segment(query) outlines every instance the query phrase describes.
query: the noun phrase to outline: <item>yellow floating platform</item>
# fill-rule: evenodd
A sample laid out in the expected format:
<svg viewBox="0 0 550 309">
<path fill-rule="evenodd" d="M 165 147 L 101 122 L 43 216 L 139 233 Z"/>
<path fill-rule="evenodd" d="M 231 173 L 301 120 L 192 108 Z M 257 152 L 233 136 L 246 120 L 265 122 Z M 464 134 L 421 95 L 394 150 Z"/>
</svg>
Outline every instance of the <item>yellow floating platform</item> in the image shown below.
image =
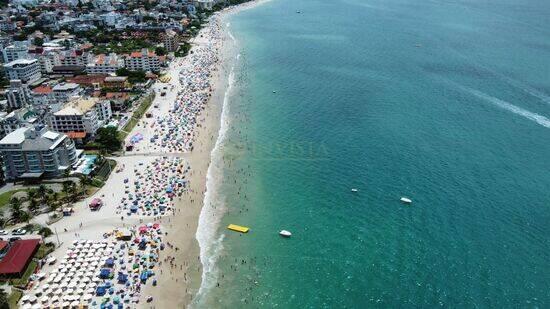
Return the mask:
<svg viewBox="0 0 550 309">
<path fill-rule="evenodd" d="M 231 224 L 227 227 L 230 231 L 231 230 L 243 233 L 247 233 L 249 230 L 249 228 L 247 227 Z"/>
</svg>

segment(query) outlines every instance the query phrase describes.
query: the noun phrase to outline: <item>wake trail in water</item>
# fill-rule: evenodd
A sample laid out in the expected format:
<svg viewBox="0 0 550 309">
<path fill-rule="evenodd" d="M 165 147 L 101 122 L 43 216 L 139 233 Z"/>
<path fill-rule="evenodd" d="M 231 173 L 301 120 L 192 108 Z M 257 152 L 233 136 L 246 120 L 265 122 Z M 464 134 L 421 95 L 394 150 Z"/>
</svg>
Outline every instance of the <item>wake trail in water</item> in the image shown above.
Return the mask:
<svg viewBox="0 0 550 309">
<path fill-rule="evenodd" d="M 475 96 L 503 109 L 511 112 L 518 115 L 535 122 L 547 128 L 550 128 L 550 119 L 542 115 L 537 114 L 519 107 L 510 103 L 487 94 L 477 90 L 461 86 L 460 88 Z"/>
</svg>

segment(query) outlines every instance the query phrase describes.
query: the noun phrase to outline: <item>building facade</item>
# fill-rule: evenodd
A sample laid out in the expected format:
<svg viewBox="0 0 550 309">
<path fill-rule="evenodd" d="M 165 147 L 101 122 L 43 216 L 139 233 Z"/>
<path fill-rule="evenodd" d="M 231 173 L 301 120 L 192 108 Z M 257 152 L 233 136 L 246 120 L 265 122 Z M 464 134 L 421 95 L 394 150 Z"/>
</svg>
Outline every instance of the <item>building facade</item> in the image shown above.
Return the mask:
<svg viewBox="0 0 550 309">
<path fill-rule="evenodd" d="M 31 84 L 37 81 L 41 78 L 40 65 L 36 59 L 20 59 L 4 64 L 5 73 L 9 80 L 20 80 L 24 83 Z"/>
<path fill-rule="evenodd" d="M 103 54 L 97 56 L 91 63 L 87 64 L 86 69 L 87 74 L 114 74 L 120 68 L 124 67 L 124 63 L 123 59 L 119 58 L 116 53 L 112 53 L 107 56 Z"/>
<path fill-rule="evenodd" d="M 160 58 L 153 52 L 146 50 L 148 49 L 143 49 L 139 52 L 132 52 L 125 60 L 125 64 L 127 69 L 131 71 L 135 71 L 142 70 L 146 72 L 156 72 L 160 71 Z"/>
<path fill-rule="evenodd" d="M 6 90 L 5 95 L 8 102 L 8 107 L 12 109 L 16 109 L 30 105 L 32 102 L 32 98 L 31 93 L 29 89 L 26 84 L 24 84 L 19 80 L 10 80 L 10 87 Z"/>
<path fill-rule="evenodd" d="M 65 135 L 38 127 L 18 128 L 0 140 L 0 153 L 2 154 L 6 179 L 11 180 L 15 180 L 21 178 L 36 178 L 41 177 L 50 178 L 62 176 L 65 170 L 70 169 L 72 165 L 76 163 L 77 159 L 77 155 L 74 142 Z"/>
</svg>

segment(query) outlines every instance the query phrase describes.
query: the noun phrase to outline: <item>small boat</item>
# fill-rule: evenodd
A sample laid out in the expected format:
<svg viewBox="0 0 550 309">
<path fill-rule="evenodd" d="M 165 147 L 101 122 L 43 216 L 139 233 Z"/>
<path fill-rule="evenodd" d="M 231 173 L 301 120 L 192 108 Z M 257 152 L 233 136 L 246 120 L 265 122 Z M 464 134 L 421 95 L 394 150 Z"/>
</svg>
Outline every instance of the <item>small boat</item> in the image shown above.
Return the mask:
<svg viewBox="0 0 550 309">
<path fill-rule="evenodd" d="M 404 197 L 401 197 L 400 201 L 404 203 L 408 204 L 412 203 L 412 200 L 408 198 Z"/>
<path fill-rule="evenodd" d="M 279 232 L 279 236 L 280 235 L 284 237 L 291 237 L 292 233 L 286 230 L 282 230 Z"/>
<path fill-rule="evenodd" d="M 272 91 L 272 93 L 276 93 L 276 91 Z"/>
<path fill-rule="evenodd" d="M 358 192 L 358 189 L 354 188 L 353 189 L 352 187 L 351 192 Z"/>
</svg>

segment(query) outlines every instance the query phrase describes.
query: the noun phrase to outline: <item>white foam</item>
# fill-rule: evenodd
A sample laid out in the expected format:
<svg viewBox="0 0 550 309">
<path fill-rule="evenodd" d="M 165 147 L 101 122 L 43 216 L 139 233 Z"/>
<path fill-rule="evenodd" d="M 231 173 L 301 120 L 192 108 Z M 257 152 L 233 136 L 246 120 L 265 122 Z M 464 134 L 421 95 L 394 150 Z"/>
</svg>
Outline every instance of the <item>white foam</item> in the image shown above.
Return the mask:
<svg viewBox="0 0 550 309">
<path fill-rule="evenodd" d="M 519 107 L 510 103 L 489 95 L 477 90 L 472 89 L 465 87 L 461 87 L 477 97 L 485 100 L 501 108 L 509 111 L 513 113 L 521 116 L 525 118 L 533 121 L 547 128 L 550 128 L 550 119 L 542 115 L 537 114 Z"/>
<path fill-rule="evenodd" d="M 199 218 L 199 222 L 196 234 L 196 238 L 200 247 L 200 259 L 203 269 L 201 279 L 201 285 L 191 305 L 194 306 L 200 304 L 202 298 L 215 284 L 218 273 L 216 266 L 216 262 L 223 247 L 222 243 L 224 236 L 223 234 L 216 239 L 216 234 L 220 221 L 225 210 L 225 204 L 219 193 L 221 182 L 223 178 L 223 145 L 225 141 L 230 121 L 229 116 L 229 98 L 235 81 L 234 72 L 235 64 L 229 73 L 228 86 L 225 92 L 220 123 L 220 127 L 215 145 L 211 153 L 211 162 L 208 169 L 206 179 L 206 190 L 202 209 Z"/>
</svg>

